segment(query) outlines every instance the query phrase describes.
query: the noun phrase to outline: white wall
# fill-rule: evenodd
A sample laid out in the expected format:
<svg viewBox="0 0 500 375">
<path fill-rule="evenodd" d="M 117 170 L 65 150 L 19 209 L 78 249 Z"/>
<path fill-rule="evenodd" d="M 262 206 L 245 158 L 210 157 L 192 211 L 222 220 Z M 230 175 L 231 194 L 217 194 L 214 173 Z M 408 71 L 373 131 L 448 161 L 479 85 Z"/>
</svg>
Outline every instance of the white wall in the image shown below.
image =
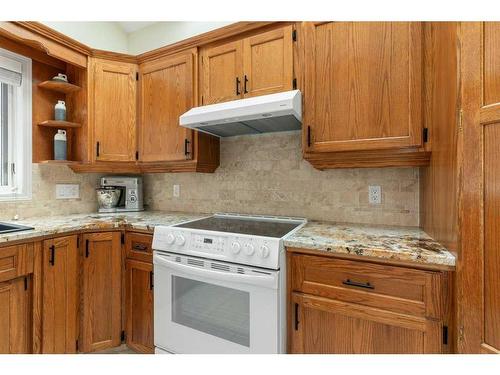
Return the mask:
<svg viewBox="0 0 500 375">
<path fill-rule="evenodd" d="M 225 26 L 234 22 L 159 22 L 128 34 L 128 47 L 129 53 L 135 55 L 168 45 L 193 36 L 204 33 L 211 30 Z"/>
<path fill-rule="evenodd" d="M 128 53 L 128 40 L 127 35 L 119 25 L 115 22 L 41 22 L 44 24 L 76 40 L 93 48 L 123 53 Z"/>
</svg>

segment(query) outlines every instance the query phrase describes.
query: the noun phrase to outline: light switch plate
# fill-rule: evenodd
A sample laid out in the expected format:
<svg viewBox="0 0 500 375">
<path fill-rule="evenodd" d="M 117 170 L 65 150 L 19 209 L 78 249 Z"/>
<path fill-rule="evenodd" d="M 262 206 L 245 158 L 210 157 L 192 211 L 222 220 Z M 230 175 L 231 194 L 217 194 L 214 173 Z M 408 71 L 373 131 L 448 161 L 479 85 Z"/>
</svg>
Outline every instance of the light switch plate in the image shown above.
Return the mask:
<svg viewBox="0 0 500 375">
<path fill-rule="evenodd" d="M 56 199 L 76 199 L 80 198 L 79 188 L 79 184 L 56 184 Z"/>
<path fill-rule="evenodd" d="M 373 186 L 369 186 L 369 203 L 372 204 L 381 204 L 381 186 L 375 185 L 371 185 Z"/>
</svg>

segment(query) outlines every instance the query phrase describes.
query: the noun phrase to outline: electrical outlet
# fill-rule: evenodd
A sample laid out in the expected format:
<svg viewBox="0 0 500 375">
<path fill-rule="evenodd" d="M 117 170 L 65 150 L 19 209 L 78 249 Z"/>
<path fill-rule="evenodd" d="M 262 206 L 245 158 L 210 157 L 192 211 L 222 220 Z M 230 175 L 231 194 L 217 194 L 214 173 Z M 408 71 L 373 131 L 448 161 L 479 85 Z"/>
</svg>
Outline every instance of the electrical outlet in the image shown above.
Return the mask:
<svg viewBox="0 0 500 375">
<path fill-rule="evenodd" d="M 372 204 L 381 204 L 381 186 L 375 185 L 373 186 L 369 186 L 369 203 Z"/>
<path fill-rule="evenodd" d="M 174 197 L 178 198 L 180 195 L 180 185 L 175 184 L 174 186 L 173 184 L 173 197 Z"/>
<path fill-rule="evenodd" d="M 80 198 L 79 189 L 79 184 L 56 184 L 56 199 L 76 199 Z"/>
</svg>

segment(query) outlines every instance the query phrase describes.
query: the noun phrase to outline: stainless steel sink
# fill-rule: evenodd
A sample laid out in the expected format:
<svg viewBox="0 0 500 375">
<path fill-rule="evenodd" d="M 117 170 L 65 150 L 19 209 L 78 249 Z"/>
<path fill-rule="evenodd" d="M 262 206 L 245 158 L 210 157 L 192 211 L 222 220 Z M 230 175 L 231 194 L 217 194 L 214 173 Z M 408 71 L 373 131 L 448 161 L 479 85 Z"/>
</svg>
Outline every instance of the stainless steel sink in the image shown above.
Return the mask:
<svg viewBox="0 0 500 375">
<path fill-rule="evenodd" d="M 1 222 L 0 223 L 0 234 L 22 231 L 30 230 L 34 229 L 34 228 L 26 226 Z"/>
</svg>

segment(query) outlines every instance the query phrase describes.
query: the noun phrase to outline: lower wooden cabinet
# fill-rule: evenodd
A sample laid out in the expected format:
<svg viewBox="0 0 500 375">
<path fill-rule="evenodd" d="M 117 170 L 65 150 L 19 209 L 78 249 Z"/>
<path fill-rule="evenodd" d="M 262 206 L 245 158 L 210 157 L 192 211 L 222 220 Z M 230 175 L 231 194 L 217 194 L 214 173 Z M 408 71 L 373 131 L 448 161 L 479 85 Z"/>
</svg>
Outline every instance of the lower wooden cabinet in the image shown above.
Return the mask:
<svg viewBox="0 0 500 375">
<path fill-rule="evenodd" d="M 129 347 L 136 351 L 144 353 L 154 353 L 153 306 L 153 264 L 139 261 L 127 259 L 126 265 L 126 342 Z"/>
<path fill-rule="evenodd" d="M 33 319 L 31 312 L 31 293 L 30 278 L 26 276 L 4 282 L 0 282 L 0 354 L 24 354 L 31 353 L 32 332 L 31 328 Z"/>
<path fill-rule="evenodd" d="M 447 311 L 446 272 L 421 270 L 320 256 L 293 253 L 288 255 L 288 281 L 289 285 L 288 308 L 288 336 L 290 353 L 373 354 L 408 354 L 441 353 L 449 351 L 447 343 L 448 330 L 445 323 Z"/>
<path fill-rule="evenodd" d="M 82 326 L 80 351 L 91 352 L 121 345 L 121 274 L 122 270 L 121 237 L 121 232 L 102 232 L 102 233 L 83 234 L 83 263 L 82 286 Z"/>
<path fill-rule="evenodd" d="M 78 329 L 79 283 L 79 257 L 77 245 L 78 235 L 61 237 L 43 241 L 42 269 L 43 275 L 42 280 L 42 353 L 60 354 L 67 353 L 76 353 L 77 349 Z"/>
</svg>

